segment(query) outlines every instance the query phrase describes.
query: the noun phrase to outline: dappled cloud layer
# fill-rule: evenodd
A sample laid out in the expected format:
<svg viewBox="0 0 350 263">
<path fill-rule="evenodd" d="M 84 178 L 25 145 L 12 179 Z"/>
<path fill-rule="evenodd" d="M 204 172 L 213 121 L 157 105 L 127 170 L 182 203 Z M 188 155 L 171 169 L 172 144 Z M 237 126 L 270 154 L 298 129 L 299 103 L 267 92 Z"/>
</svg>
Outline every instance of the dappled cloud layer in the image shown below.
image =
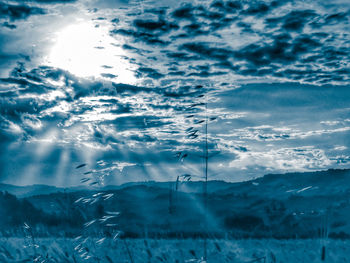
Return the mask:
<svg viewBox="0 0 350 263">
<path fill-rule="evenodd" d="M 102 1 L 38 0 L 33 1 L 5 1 L 0 4 L 0 153 L 0 181 L 18 184 L 44 183 L 65 186 L 79 184 L 82 175 L 96 179 L 100 184 L 116 184 L 129 181 L 156 180 L 175 180 L 178 175 L 195 180 L 202 179 L 205 118 L 208 120 L 209 178 L 239 181 L 274 172 L 301 171 L 349 167 L 350 94 L 349 85 L 349 15 L 350 5 L 345 1 L 223 1 Z M 78 169 L 74 169 L 80 164 L 87 164 Z"/>
</svg>

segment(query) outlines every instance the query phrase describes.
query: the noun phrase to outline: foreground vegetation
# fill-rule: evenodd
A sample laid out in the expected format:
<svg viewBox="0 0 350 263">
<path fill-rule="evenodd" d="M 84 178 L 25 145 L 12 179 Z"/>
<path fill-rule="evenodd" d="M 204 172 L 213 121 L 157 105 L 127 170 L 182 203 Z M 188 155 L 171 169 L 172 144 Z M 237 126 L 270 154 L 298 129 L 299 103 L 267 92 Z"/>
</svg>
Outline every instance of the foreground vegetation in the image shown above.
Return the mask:
<svg viewBox="0 0 350 263">
<path fill-rule="evenodd" d="M 129 239 L 78 239 L 42 238 L 33 240 L 24 238 L 0 238 L 0 262 L 76 262 L 115 262 L 141 262 L 202 262 L 201 257 L 203 253 L 203 240 L 199 239 Z M 325 262 L 331 263 L 349 262 L 350 248 L 350 241 L 334 240 L 323 241 L 319 239 L 297 240 L 252 239 L 234 240 L 221 239 L 208 241 L 208 262 L 261 262 L 270 263 L 281 262 L 285 263 L 292 262 L 322 262 L 321 257 L 322 245 L 326 246 Z"/>
<path fill-rule="evenodd" d="M 350 175 L 349 170 L 330 170 L 325 172 L 279 175 L 270 175 L 250 181 L 232 184 L 213 181 L 209 182 L 210 190 L 204 199 L 202 192 L 203 182 L 187 182 L 179 185 L 175 190 L 169 187 L 169 183 L 147 183 L 124 186 L 126 187 L 57 192 L 19 197 L 6 191 L 0 192 L 0 247 L 0 262 L 38 262 L 42 263 L 57 262 L 105 262 L 109 263 L 124 262 L 136 263 L 169 262 L 179 263 L 196 262 L 262 262 L 266 263 L 311 262 L 349 262 L 350 248 L 350 224 L 346 221 L 350 213 L 350 189 L 347 183 Z M 203 218 L 209 220 L 205 225 Z"/>
</svg>

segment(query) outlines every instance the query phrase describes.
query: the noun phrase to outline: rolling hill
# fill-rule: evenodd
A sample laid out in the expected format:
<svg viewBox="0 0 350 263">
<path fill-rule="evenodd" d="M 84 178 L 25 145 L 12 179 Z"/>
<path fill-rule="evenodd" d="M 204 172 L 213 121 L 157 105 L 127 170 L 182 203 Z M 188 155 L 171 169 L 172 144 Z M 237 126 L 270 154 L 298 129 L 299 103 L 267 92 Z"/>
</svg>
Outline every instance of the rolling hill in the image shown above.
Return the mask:
<svg viewBox="0 0 350 263">
<path fill-rule="evenodd" d="M 302 237 L 306 238 L 315 237 L 323 237 L 328 234 L 333 237 L 348 237 L 350 233 L 350 225 L 347 220 L 350 216 L 350 170 L 328 170 L 316 172 L 279 174 L 270 174 L 254 180 L 236 183 L 230 183 L 218 181 L 208 181 L 208 189 L 207 210 L 204 196 L 202 192 L 204 182 L 179 182 L 176 190 L 176 182 L 149 182 L 131 183 L 119 186 L 109 186 L 102 188 L 89 189 L 84 187 L 64 189 L 41 186 L 34 186 L 26 188 L 11 186 L 6 186 L 11 194 L 17 194 L 19 198 L 27 201 L 41 213 L 31 224 L 40 224 L 47 235 L 57 234 L 57 230 L 63 235 L 69 234 L 73 235 L 84 229 L 84 233 L 93 235 L 108 234 L 119 229 L 129 236 L 199 236 L 206 233 L 215 236 L 250 237 L 270 237 L 283 238 Z M 117 213 L 121 215 L 108 217 Z M 88 226 L 83 226 L 90 222 Z"/>
</svg>

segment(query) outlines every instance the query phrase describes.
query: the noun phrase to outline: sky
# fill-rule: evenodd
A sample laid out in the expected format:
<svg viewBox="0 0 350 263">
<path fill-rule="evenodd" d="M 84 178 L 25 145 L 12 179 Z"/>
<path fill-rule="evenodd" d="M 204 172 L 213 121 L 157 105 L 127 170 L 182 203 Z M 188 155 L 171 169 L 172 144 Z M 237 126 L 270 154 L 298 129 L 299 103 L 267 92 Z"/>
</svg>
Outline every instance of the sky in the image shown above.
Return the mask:
<svg viewBox="0 0 350 263">
<path fill-rule="evenodd" d="M 188 1 L 160 0 L 155 1 L 101 0 L 18 0 L 0 2 L 0 182 L 19 185 L 42 184 L 61 186 L 119 184 L 132 181 L 173 181 L 179 179 L 203 180 L 205 147 L 208 142 L 209 167 L 208 180 L 245 181 L 271 173 L 314 171 L 332 168 L 350 168 L 350 47 L 349 26 L 350 2 L 345 0 L 239 1 L 204 0 Z"/>
</svg>

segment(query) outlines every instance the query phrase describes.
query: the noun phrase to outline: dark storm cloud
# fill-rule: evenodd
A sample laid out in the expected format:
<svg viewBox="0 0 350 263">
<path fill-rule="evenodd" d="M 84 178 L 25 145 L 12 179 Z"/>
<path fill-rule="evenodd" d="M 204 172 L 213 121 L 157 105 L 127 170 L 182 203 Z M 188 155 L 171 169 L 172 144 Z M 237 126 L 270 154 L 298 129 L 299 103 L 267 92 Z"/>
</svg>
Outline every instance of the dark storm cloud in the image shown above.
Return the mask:
<svg viewBox="0 0 350 263">
<path fill-rule="evenodd" d="M 173 11 L 171 15 L 175 18 L 178 19 L 186 19 L 190 20 L 194 19 L 194 15 L 193 12 L 195 9 L 193 5 L 188 3 L 177 9 Z"/>
<path fill-rule="evenodd" d="M 13 24 L 7 23 L 9 22 L 4 22 L 3 24 L 2 22 L 2 27 L 5 27 L 11 29 L 15 29 L 17 26 Z"/>
<path fill-rule="evenodd" d="M 130 47 L 142 57 L 158 61 L 157 65 L 144 63 L 140 67 L 140 72 L 147 68 L 149 73 L 139 74 L 139 78 L 146 76 L 155 80 L 169 76 L 213 77 L 225 73 L 219 69 L 228 69 L 227 74 L 240 74 L 245 77 L 273 77 L 313 83 L 337 82 L 341 84 L 347 81 L 346 71 L 337 71 L 349 67 L 348 49 L 346 45 L 346 36 L 337 32 L 336 28 L 348 26 L 349 11 L 339 11 L 332 9 L 332 13 L 328 13 L 316 4 L 305 9 L 300 1 L 210 1 L 199 4 L 191 3 L 183 3 L 178 6 L 165 8 L 158 12 L 153 12 L 154 19 L 146 18 L 141 15 L 136 16 L 129 14 L 132 19 L 130 23 L 126 26 L 117 25 L 111 34 L 120 34 L 130 37 L 131 42 L 125 48 Z M 199 72 L 189 68 L 187 62 L 197 64 L 201 61 L 213 61 L 211 70 Z M 230 38 L 245 40 L 242 44 L 231 45 Z M 338 75 L 330 78 L 324 74 L 326 70 Z M 142 49 L 148 52 L 143 52 L 138 44 L 140 41 L 146 44 Z M 346 62 L 341 64 L 332 63 L 332 59 Z M 304 69 L 298 68 L 301 60 L 304 64 Z M 290 5 L 295 5 L 294 10 L 290 10 Z M 227 39 L 230 29 L 232 37 Z M 253 37 L 256 41 L 245 41 Z M 145 17 L 149 14 L 145 11 Z M 166 60 L 162 55 L 166 54 Z"/>
<path fill-rule="evenodd" d="M 280 17 L 266 18 L 265 23 L 268 27 L 273 28 L 280 26 L 282 30 L 301 32 L 306 24 L 312 21 L 312 19 L 317 18 L 318 14 L 313 10 L 299 10 L 295 11 L 292 11 L 284 16 Z"/>
<path fill-rule="evenodd" d="M 170 12 L 172 17 L 176 19 L 184 20 L 188 20 L 192 21 L 197 20 L 198 17 L 206 18 L 209 20 L 219 20 L 225 18 L 226 14 L 230 14 L 235 13 L 241 9 L 242 9 L 242 5 L 240 1 L 214 1 L 208 4 L 210 5 L 206 7 L 203 5 L 199 5 L 197 6 L 190 3 L 186 3 L 174 10 Z"/>
<path fill-rule="evenodd" d="M 37 95 L 46 93 L 49 88 L 48 87 L 41 84 L 37 84 L 30 80 L 23 78 L 15 78 L 12 77 L 8 78 L 0 78 L 0 83 L 8 85 L 14 84 L 12 85 L 17 85 L 18 89 L 18 93 L 22 94 L 27 93 L 33 94 L 37 94 Z"/>
<path fill-rule="evenodd" d="M 74 3 L 78 1 L 76 0 L 15 0 L 11 2 L 14 2 L 20 4 L 25 4 L 23 3 L 30 5 L 36 4 L 39 5 L 48 5 L 61 4 L 65 4 Z"/>
<path fill-rule="evenodd" d="M 28 2 L 35 2 L 45 4 L 56 4 L 60 3 L 62 4 L 69 3 L 73 3 L 77 1 L 78 0 L 28 0 Z"/>
<path fill-rule="evenodd" d="M 170 22 L 170 23 L 163 19 L 153 20 L 149 20 L 136 19 L 133 23 L 136 28 L 141 31 L 149 31 L 154 32 L 160 35 L 161 34 L 167 33 L 173 30 L 179 29 L 179 27 L 177 24 L 173 23 Z"/>
<path fill-rule="evenodd" d="M 57 81 L 61 79 L 68 83 L 67 80 L 76 78 L 68 72 L 61 69 L 45 66 L 40 66 L 27 71 L 27 69 L 24 62 L 20 62 L 11 70 L 9 79 L 15 80 L 20 82 L 22 81 L 26 84 L 34 83 L 38 85 L 42 85 L 48 80 L 52 80 Z M 46 88 L 50 88 L 50 86 L 46 86 Z M 3 80 L 6 81 L 5 77 Z"/>
<path fill-rule="evenodd" d="M 19 99 L 15 100 L 11 99 L 1 98 L 0 102 L 1 104 L 1 110 L 0 112 L 2 116 L 4 116 L 13 121 L 19 121 L 23 113 L 32 114 L 38 114 L 45 106 L 39 104 L 37 100 L 28 98 L 29 99 Z"/>
<path fill-rule="evenodd" d="M 186 43 L 179 47 L 179 50 L 186 50 L 193 53 L 200 55 L 201 55 L 201 58 L 205 59 L 210 58 L 208 59 L 223 60 L 227 60 L 232 55 L 232 51 L 228 49 L 224 48 L 220 48 L 214 47 L 212 47 L 217 45 L 215 43 L 197 42 L 193 42 L 191 43 Z"/>
<path fill-rule="evenodd" d="M 141 87 L 133 85 L 120 83 L 112 83 L 113 87 L 116 89 L 117 93 L 130 93 L 132 94 L 140 92 L 151 92 L 152 90 L 152 89 Z"/>
<path fill-rule="evenodd" d="M 248 2 L 232 1 L 214 1 L 210 3 L 202 5 L 185 4 L 177 9 L 171 12 L 172 17 L 181 20 L 189 20 L 193 23 L 182 28 L 188 31 L 188 37 L 194 36 L 207 33 L 210 34 L 220 29 L 230 27 L 233 22 L 239 20 L 239 16 L 261 16 L 266 14 L 274 8 L 275 8 L 279 5 L 274 2 L 268 3 L 257 1 Z M 199 28 L 207 26 L 211 29 L 209 30 L 201 30 Z M 248 8 L 243 9 L 244 4 L 246 4 Z M 232 14 L 237 14 L 236 16 L 232 16 Z M 193 32 L 190 32 L 191 28 Z"/>
<path fill-rule="evenodd" d="M 263 15 L 269 12 L 270 10 L 270 5 L 266 4 L 268 3 L 257 1 L 252 1 L 249 3 L 249 7 L 241 12 L 242 14 L 251 15 Z"/>
<path fill-rule="evenodd" d="M 341 22 L 345 22 L 349 21 L 349 16 L 350 10 L 346 11 L 348 12 L 342 12 L 331 14 L 325 17 L 325 22 L 327 25 L 332 24 L 336 24 Z"/>
<path fill-rule="evenodd" d="M 168 57 L 175 60 L 182 61 L 186 61 L 201 60 L 201 56 L 196 55 L 192 55 L 188 53 L 184 52 L 178 52 L 170 51 L 166 51 L 166 53 L 167 57 Z"/>
<path fill-rule="evenodd" d="M 211 34 L 221 29 L 228 28 L 232 23 L 238 19 L 238 17 L 227 17 L 227 13 L 224 7 L 220 8 L 217 6 L 220 4 L 215 4 L 217 5 L 212 6 L 212 10 L 203 6 L 194 7 L 191 5 L 186 5 L 173 12 L 172 16 L 180 20 L 185 19 L 192 21 L 190 24 L 184 25 L 181 29 L 186 32 L 177 35 L 171 38 L 192 38 L 198 36 Z"/>
<path fill-rule="evenodd" d="M 115 29 L 109 32 L 111 33 L 111 34 L 127 36 L 130 36 L 134 38 L 134 40 L 136 43 L 140 41 L 144 42 L 151 45 L 165 45 L 169 44 L 169 42 L 161 39 L 157 36 L 154 35 L 150 33 L 143 32 L 139 32 L 134 30 L 120 29 Z"/>
<path fill-rule="evenodd" d="M 101 73 L 100 75 L 103 77 L 111 79 L 117 78 L 117 75 L 109 73 Z"/>
<path fill-rule="evenodd" d="M 280 63 L 284 65 L 292 64 L 299 60 L 300 56 L 306 53 L 311 53 L 317 48 L 322 46 L 318 38 L 314 38 L 309 35 L 301 35 L 293 39 L 289 34 L 281 34 L 274 37 L 273 42 L 269 44 L 264 43 L 258 44 L 251 44 L 241 49 L 242 50 L 235 51 L 234 56 L 239 59 L 244 60 L 252 64 L 257 67 L 261 66 L 265 66 L 269 65 L 273 63 Z"/>
<path fill-rule="evenodd" d="M 4 19 L 8 19 L 12 21 L 23 19 L 25 19 L 32 15 L 40 15 L 45 14 L 45 13 L 44 9 L 38 7 L 30 6 L 22 4 L 9 4 L 4 2 L 0 2 L 0 18 Z"/>
<path fill-rule="evenodd" d="M 210 8 L 211 7 L 218 10 L 222 11 L 226 11 L 226 13 L 228 9 L 238 10 L 242 8 L 242 6 L 240 2 L 239 1 L 233 2 L 235 1 L 214 1 L 210 4 Z"/>
<path fill-rule="evenodd" d="M 152 68 L 146 67 L 139 67 L 137 73 L 138 77 L 149 77 L 153 79 L 159 79 L 163 77 L 164 77 L 164 75 L 160 73 L 156 70 Z"/>
</svg>

